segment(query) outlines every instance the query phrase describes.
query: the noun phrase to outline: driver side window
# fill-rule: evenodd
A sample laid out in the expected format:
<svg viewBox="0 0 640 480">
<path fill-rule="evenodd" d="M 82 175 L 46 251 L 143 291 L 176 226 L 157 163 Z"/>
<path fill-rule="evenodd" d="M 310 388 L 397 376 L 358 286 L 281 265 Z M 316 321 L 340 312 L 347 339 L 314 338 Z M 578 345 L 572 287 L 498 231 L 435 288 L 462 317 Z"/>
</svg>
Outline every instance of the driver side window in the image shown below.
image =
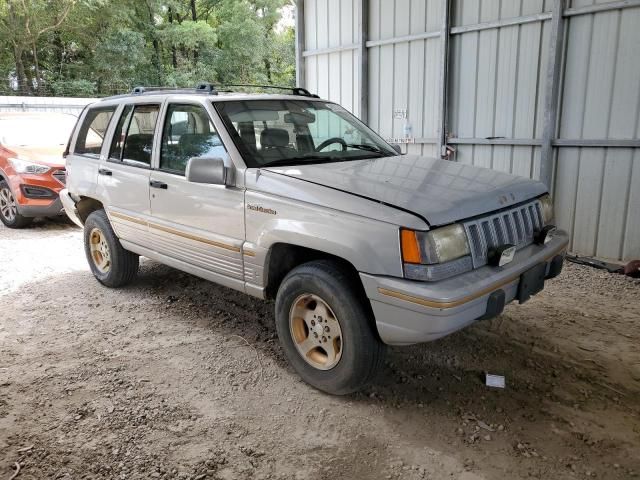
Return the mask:
<svg viewBox="0 0 640 480">
<path fill-rule="evenodd" d="M 200 105 L 177 104 L 170 104 L 168 107 L 163 128 L 160 161 L 160 169 L 175 174 L 184 175 L 188 161 L 191 157 L 214 157 L 225 158 L 227 154 L 222 142 L 205 109 Z"/>
</svg>

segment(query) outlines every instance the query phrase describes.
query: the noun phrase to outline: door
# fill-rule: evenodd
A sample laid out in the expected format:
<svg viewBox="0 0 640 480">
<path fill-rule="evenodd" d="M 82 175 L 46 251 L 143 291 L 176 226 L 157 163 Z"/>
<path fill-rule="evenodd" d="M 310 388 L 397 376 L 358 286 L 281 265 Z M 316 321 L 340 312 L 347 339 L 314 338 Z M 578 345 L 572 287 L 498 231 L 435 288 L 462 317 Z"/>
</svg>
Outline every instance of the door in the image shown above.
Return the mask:
<svg viewBox="0 0 640 480">
<path fill-rule="evenodd" d="M 175 266 L 231 287 L 243 289 L 243 269 L 241 249 L 244 238 L 244 190 L 233 186 L 192 183 L 186 180 L 185 173 L 188 160 L 193 157 L 214 157 L 223 158 L 226 164 L 230 164 L 227 152 L 204 106 L 198 103 L 170 103 L 166 106 L 162 130 L 158 165 L 150 175 L 152 220 L 150 227 L 155 250 L 172 259 Z"/>
<path fill-rule="evenodd" d="M 76 129 L 72 152 L 67 155 L 66 161 L 67 177 L 67 189 L 77 195 L 94 195 L 96 187 L 98 172 L 103 145 L 111 120 L 116 110 L 117 105 L 87 108 L 80 120 Z"/>
<path fill-rule="evenodd" d="M 98 180 L 99 193 L 106 207 L 112 225 L 119 238 L 143 246 L 149 245 L 150 239 L 148 223 L 150 215 L 149 184 L 154 138 L 160 104 L 129 104 L 121 108 L 121 112 L 113 135 L 107 157 L 100 165 Z"/>
</svg>

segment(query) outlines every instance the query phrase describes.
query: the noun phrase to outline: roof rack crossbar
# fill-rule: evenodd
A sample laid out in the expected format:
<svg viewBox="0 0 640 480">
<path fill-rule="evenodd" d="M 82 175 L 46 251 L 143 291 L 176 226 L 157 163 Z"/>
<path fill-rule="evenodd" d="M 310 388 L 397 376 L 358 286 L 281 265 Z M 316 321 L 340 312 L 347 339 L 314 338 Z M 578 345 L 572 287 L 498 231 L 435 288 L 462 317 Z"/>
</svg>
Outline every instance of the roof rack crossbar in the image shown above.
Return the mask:
<svg viewBox="0 0 640 480">
<path fill-rule="evenodd" d="M 165 92 L 170 93 L 204 93 L 213 95 L 217 95 L 218 92 L 213 84 L 205 82 L 201 82 L 192 89 L 175 87 L 176 88 L 166 87 L 153 87 L 137 86 L 132 89 L 131 94 L 138 95 L 149 93 L 161 93 Z"/>
<path fill-rule="evenodd" d="M 300 87 L 292 87 L 272 85 L 248 84 L 222 84 L 218 86 L 225 87 L 234 87 L 257 88 L 282 90 L 286 90 L 291 91 L 294 95 L 301 96 L 305 96 L 315 98 L 319 98 L 319 96 L 311 93 L 307 89 Z"/>
</svg>

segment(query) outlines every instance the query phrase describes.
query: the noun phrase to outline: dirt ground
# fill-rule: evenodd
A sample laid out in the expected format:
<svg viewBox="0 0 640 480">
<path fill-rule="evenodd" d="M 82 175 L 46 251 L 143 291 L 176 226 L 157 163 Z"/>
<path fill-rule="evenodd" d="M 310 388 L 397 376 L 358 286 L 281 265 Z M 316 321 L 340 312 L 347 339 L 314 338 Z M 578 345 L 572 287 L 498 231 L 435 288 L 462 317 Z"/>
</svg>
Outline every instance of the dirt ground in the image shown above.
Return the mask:
<svg viewBox="0 0 640 480">
<path fill-rule="evenodd" d="M 147 260 L 142 262 L 139 280 L 123 290 L 109 290 L 95 282 L 85 263 L 80 229 L 64 223 L 48 221 L 19 232 L 0 227 L 0 480 L 10 479 L 21 465 L 16 479 L 73 478 L 145 479 L 162 478 L 201 479 L 463 479 L 627 479 L 640 476 L 640 281 L 568 264 L 563 274 L 526 305 L 510 305 L 501 317 L 472 327 L 435 343 L 389 350 L 386 364 L 375 382 L 364 392 L 344 397 L 329 397 L 302 383 L 286 363 L 276 338 L 271 305 Z M 483 385 L 484 371 L 506 376 L 506 390 L 491 389 Z"/>
</svg>

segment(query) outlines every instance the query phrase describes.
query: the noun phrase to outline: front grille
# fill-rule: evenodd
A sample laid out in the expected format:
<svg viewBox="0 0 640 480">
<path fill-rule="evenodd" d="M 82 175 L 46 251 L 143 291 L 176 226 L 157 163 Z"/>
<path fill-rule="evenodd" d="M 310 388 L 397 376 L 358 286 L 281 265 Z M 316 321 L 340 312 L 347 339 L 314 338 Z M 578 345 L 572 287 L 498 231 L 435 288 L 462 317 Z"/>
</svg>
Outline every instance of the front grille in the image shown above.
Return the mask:
<svg viewBox="0 0 640 480">
<path fill-rule="evenodd" d="M 468 239 L 471 251 L 474 269 L 486 265 L 489 250 L 494 247 L 506 244 L 513 244 L 519 249 L 532 243 L 535 232 L 543 228 L 543 222 L 540 202 L 537 199 L 518 206 L 497 212 L 478 218 L 463 223 Z"/>
<path fill-rule="evenodd" d="M 55 178 L 63 185 L 66 185 L 66 171 L 62 169 L 60 169 L 53 172 L 52 175 Z"/>
</svg>

